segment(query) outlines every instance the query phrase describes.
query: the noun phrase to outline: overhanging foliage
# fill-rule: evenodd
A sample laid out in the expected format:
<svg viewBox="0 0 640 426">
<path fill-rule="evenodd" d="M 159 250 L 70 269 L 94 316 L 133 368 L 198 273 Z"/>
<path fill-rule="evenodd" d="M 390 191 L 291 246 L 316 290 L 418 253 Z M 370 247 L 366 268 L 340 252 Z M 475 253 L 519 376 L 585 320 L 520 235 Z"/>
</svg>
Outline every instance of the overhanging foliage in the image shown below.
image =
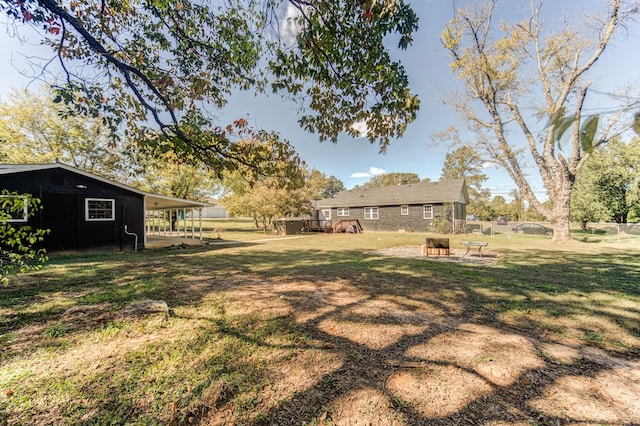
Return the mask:
<svg viewBox="0 0 640 426">
<path fill-rule="evenodd" d="M 74 105 L 77 113 L 100 117 L 111 130 L 116 143 L 122 130 L 129 140 L 138 140 L 155 149 L 171 149 L 194 161 L 202 161 L 214 169 L 232 169 L 238 166 L 255 166 L 252 151 L 235 147 L 236 140 L 214 116 L 236 90 L 265 91 L 269 88 L 295 97 L 301 108 L 300 124 L 307 130 L 318 133 L 320 139 L 336 141 L 340 132 L 355 134 L 353 123 L 364 122 L 368 130 L 367 136 L 384 150 L 392 138 L 400 137 L 414 118 L 419 105 L 417 97 L 410 92 L 406 73 L 399 63 L 392 60 L 383 42 L 386 36 L 398 35 L 400 49 L 408 46 L 417 27 L 417 15 L 401 0 L 354 1 L 350 0 L 322 0 L 311 2 L 299 0 L 238 0 L 212 1 L 184 0 L 176 2 L 160 0 L 106 1 L 0 0 L 0 11 L 15 22 L 29 24 L 42 32 L 45 42 L 53 48 L 65 76 L 56 86 L 56 100 Z M 285 19 L 287 8 L 291 14 Z"/>
<path fill-rule="evenodd" d="M 5 285 L 9 283 L 9 275 L 13 273 L 22 273 L 41 268 L 43 262 L 47 260 L 45 250 L 36 246 L 41 242 L 49 230 L 35 229 L 26 224 L 27 218 L 40 208 L 40 200 L 32 197 L 28 194 L 20 194 L 3 190 L 0 196 L 0 284 Z"/>
</svg>

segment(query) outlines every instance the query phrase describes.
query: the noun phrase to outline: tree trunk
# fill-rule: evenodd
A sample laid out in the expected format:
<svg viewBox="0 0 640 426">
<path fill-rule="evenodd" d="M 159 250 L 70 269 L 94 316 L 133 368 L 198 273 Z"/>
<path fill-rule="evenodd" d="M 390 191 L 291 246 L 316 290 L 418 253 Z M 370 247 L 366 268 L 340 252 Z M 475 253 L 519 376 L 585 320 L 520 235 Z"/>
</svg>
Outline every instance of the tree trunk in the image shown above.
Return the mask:
<svg viewBox="0 0 640 426">
<path fill-rule="evenodd" d="M 568 241 L 572 239 L 570 231 L 570 203 L 572 186 L 569 182 L 565 182 L 562 187 L 557 190 L 558 192 L 554 198 L 552 214 L 550 219 L 553 230 L 553 241 L 562 242 Z"/>
</svg>

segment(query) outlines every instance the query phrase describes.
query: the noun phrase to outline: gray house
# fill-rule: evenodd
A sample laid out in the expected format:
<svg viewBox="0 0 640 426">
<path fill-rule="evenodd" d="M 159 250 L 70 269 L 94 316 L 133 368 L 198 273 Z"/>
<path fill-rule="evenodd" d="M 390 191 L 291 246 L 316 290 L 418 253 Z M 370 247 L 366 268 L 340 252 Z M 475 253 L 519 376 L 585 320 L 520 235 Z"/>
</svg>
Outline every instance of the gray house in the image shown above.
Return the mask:
<svg viewBox="0 0 640 426">
<path fill-rule="evenodd" d="M 465 179 L 371 188 L 361 188 L 341 192 L 334 197 L 315 201 L 315 219 L 335 224 L 342 220 L 348 221 L 359 220 L 363 230 L 377 231 L 438 232 L 464 232 L 466 224 L 466 206 L 469 202 Z"/>
</svg>

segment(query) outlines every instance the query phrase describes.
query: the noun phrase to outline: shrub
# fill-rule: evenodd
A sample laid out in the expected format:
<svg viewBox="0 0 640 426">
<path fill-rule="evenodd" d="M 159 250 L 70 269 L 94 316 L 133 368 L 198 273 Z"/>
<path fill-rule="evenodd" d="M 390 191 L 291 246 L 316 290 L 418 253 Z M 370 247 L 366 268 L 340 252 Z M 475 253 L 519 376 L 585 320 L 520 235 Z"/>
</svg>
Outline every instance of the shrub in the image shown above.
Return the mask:
<svg viewBox="0 0 640 426">
<path fill-rule="evenodd" d="M 45 249 L 37 247 L 49 230 L 35 229 L 27 224 L 28 218 L 41 208 L 40 200 L 28 194 L 20 194 L 3 190 L 0 196 L 0 284 L 8 285 L 10 273 L 22 273 L 34 270 L 40 269 L 47 258 Z"/>
</svg>

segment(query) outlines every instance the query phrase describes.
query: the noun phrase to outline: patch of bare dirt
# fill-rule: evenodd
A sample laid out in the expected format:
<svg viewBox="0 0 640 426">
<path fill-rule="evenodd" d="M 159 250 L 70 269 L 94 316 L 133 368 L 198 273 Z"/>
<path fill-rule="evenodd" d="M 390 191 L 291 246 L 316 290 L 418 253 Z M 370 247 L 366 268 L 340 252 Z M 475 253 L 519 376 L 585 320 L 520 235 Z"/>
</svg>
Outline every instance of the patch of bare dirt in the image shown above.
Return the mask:
<svg viewBox="0 0 640 426">
<path fill-rule="evenodd" d="M 489 250 L 482 249 L 482 256 L 476 249 L 472 249 L 468 254 L 465 249 L 451 249 L 449 256 L 445 255 L 435 255 L 425 256 L 422 246 L 397 246 L 390 248 L 377 250 L 373 253 L 381 255 L 402 258 L 423 259 L 427 261 L 442 262 L 448 262 L 483 265 L 492 265 L 497 263 L 499 258 L 498 254 Z"/>
<path fill-rule="evenodd" d="M 532 407 L 555 416 L 565 416 L 578 419 L 587 419 L 592 422 L 611 424 L 640 424 L 640 363 L 617 358 L 601 351 L 586 347 L 580 354 L 582 360 L 592 363 L 598 368 L 590 375 L 585 375 L 574 373 L 560 378 L 542 392 L 540 396 L 532 401 Z"/>
<path fill-rule="evenodd" d="M 336 399 L 330 406 L 331 418 L 334 424 L 353 425 L 382 425 L 394 426 L 406 424 L 403 414 L 389 397 L 387 393 L 381 390 L 372 388 L 366 388 L 350 391 Z"/>
<path fill-rule="evenodd" d="M 473 373 L 486 383 L 501 386 L 508 386 L 514 383 L 525 371 L 543 367 L 545 362 L 537 355 L 535 346 L 523 336 L 484 326 L 473 324 L 460 324 L 454 331 L 442 333 L 421 344 L 413 346 L 406 352 L 408 356 L 453 366 Z"/>
<path fill-rule="evenodd" d="M 387 382 L 387 389 L 396 399 L 396 404 L 400 407 L 404 405 L 410 407 L 428 419 L 434 419 L 451 415 L 463 409 L 469 404 L 475 400 L 490 393 L 493 389 L 486 381 L 469 371 L 450 365 L 442 365 L 434 364 L 419 368 L 404 369 L 390 376 Z"/>
</svg>

